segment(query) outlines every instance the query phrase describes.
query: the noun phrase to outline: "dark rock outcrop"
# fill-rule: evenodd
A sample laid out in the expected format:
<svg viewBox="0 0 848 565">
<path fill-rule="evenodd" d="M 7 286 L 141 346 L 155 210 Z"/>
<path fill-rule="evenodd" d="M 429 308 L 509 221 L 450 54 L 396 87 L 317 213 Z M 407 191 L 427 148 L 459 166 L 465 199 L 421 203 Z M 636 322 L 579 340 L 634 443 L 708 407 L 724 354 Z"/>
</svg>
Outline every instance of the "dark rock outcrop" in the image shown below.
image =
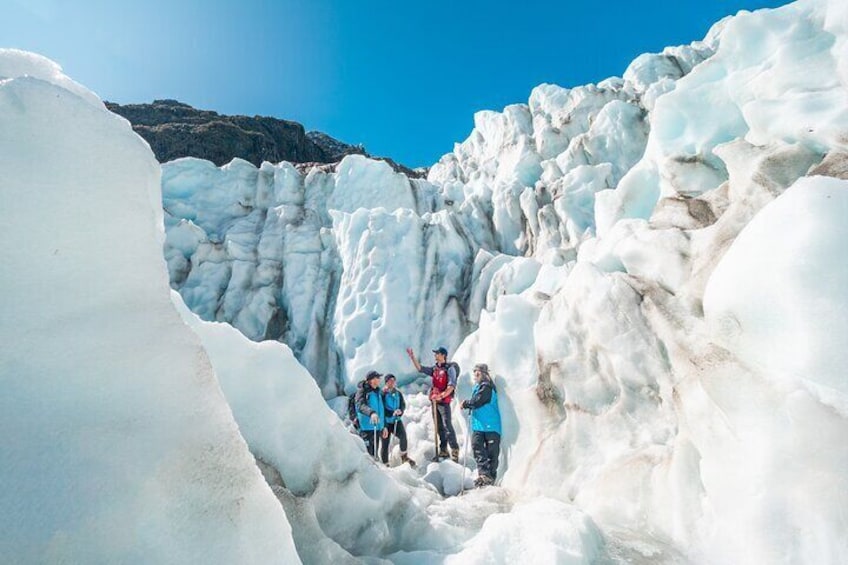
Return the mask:
<svg viewBox="0 0 848 565">
<path fill-rule="evenodd" d="M 310 131 L 306 133 L 307 138 L 324 151 L 325 155 L 328 160 L 325 162 L 335 162 L 339 161 L 345 156 L 351 154 L 357 154 L 368 155 L 364 148 L 361 144 L 353 146 L 340 141 L 320 131 Z"/>
<path fill-rule="evenodd" d="M 237 156 L 258 166 L 264 161 L 275 163 L 282 161 L 297 163 L 333 163 L 352 153 L 367 154 L 362 146 L 348 145 L 320 132 L 306 132 L 300 123 L 270 117 L 226 116 L 213 111 L 201 110 L 175 100 L 156 100 L 151 104 L 136 104 L 122 105 L 106 102 L 108 109 L 126 118 L 132 125 L 134 130 L 149 143 L 157 159 L 161 163 L 188 156 L 209 160 L 219 166 L 227 163 Z"/>
</svg>

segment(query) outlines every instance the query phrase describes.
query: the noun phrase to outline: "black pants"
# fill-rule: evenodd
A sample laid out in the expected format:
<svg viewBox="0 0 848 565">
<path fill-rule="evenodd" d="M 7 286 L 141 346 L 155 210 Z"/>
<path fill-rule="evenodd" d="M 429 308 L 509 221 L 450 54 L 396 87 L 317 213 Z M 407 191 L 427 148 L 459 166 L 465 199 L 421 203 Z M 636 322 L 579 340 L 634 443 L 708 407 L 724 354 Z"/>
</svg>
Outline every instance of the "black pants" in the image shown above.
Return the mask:
<svg viewBox="0 0 848 565">
<path fill-rule="evenodd" d="M 453 449 L 459 449 L 454 428 L 452 423 L 451 410 L 451 404 L 436 403 L 439 421 L 438 424 L 439 446 L 439 452 L 446 452 L 448 444 Z"/>
<path fill-rule="evenodd" d="M 380 440 L 382 432 L 381 430 L 373 431 L 375 430 L 367 430 L 369 431 L 360 430 L 359 433 L 365 444 L 368 452 L 374 458 L 376 455 L 377 444 Z"/>
<path fill-rule="evenodd" d="M 393 423 L 386 424 L 386 428 L 388 431 L 388 436 L 384 439 L 381 440 L 381 458 L 383 463 L 388 463 L 388 456 L 391 439 L 393 434 L 398 437 L 400 444 L 400 451 L 404 454 L 407 450 L 407 437 L 404 425 L 402 421 L 399 420 Z"/>
<path fill-rule="evenodd" d="M 484 432 L 474 431 L 472 437 L 472 447 L 479 474 L 488 476 L 494 481 L 497 477 L 497 472 L 501 438 L 499 433 L 493 432 Z"/>
</svg>

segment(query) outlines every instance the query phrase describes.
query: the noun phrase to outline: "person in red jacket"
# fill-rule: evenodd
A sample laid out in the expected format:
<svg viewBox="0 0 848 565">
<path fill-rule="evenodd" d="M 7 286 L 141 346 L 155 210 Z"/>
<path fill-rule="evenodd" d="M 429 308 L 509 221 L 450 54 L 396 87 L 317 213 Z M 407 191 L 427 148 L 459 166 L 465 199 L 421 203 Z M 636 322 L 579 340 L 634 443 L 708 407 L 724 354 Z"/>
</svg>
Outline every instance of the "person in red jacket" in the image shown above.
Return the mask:
<svg viewBox="0 0 848 565">
<path fill-rule="evenodd" d="M 448 457 L 447 447 L 451 448 L 450 457 L 453 461 L 458 462 L 459 454 L 459 448 L 451 416 L 451 403 L 456 388 L 458 376 L 458 364 L 447 361 L 448 350 L 442 346 L 433 350 L 435 361 L 433 366 L 422 366 L 415 356 L 412 348 L 407 348 L 407 354 L 419 372 L 429 375 L 432 379 L 432 386 L 429 399 L 434 403 L 438 420 L 436 424 L 438 429 L 439 443 L 438 449 L 433 461 Z"/>
</svg>

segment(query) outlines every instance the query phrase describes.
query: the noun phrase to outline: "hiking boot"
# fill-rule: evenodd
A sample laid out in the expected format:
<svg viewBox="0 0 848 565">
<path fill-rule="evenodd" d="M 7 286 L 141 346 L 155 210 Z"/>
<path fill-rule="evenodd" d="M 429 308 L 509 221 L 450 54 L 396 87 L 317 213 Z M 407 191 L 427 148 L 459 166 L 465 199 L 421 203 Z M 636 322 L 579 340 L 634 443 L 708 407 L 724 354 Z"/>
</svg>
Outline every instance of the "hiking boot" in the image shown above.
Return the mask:
<svg viewBox="0 0 848 565">
<path fill-rule="evenodd" d="M 479 488 L 480 487 L 484 486 L 483 481 L 483 477 L 481 476 L 474 480 L 474 486 Z"/>
<path fill-rule="evenodd" d="M 451 449 L 450 456 L 451 460 L 457 463 L 459 462 L 459 449 L 457 448 L 453 448 L 455 449 Z"/>
<path fill-rule="evenodd" d="M 475 485 L 478 486 L 482 487 L 486 486 L 490 486 L 494 484 L 494 479 L 486 475 L 482 475 L 475 481 Z M 477 485 L 477 481 L 481 482 L 479 483 L 481 484 Z"/>
<path fill-rule="evenodd" d="M 441 450 L 436 453 L 436 455 L 430 460 L 433 462 L 439 462 L 443 459 L 449 458 L 449 454 L 445 451 Z"/>
<path fill-rule="evenodd" d="M 403 463 L 407 463 L 411 466 L 409 467 L 415 468 L 416 466 L 416 462 L 410 458 L 408 456 L 406 453 L 401 453 L 401 460 L 403 465 Z"/>
</svg>

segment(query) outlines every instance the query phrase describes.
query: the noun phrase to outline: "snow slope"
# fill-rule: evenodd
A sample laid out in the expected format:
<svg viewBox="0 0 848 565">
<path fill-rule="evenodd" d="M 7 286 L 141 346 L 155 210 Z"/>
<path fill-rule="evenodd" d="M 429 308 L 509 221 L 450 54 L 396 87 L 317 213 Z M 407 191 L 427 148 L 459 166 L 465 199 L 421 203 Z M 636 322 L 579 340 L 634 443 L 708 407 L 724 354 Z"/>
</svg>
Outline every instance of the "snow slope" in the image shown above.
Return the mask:
<svg viewBox="0 0 848 565">
<path fill-rule="evenodd" d="M 4 562 L 27 563 L 299 563 L 288 521 L 254 463 L 216 381 L 201 343 L 181 321 L 169 300 L 167 274 L 161 252 L 160 170 L 148 146 L 133 132 L 127 122 L 108 112 L 94 94 L 65 77 L 57 65 L 36 55 L 0 49 L 0 206 L 5 214 L 0 226 L 4 316 L 0 322 L 0 426 L 4 437 L 0 451 L 0 553 Z"/>
</svg>

